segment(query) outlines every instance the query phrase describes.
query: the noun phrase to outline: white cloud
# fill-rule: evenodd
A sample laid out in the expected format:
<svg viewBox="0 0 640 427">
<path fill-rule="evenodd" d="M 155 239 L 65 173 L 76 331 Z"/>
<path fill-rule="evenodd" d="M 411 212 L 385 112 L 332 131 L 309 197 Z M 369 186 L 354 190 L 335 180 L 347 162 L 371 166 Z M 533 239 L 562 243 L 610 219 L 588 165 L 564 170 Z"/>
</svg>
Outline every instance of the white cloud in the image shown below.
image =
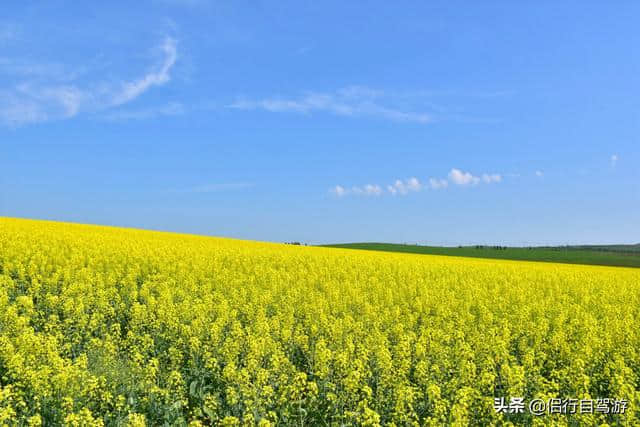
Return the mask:
<svg viewBox="0 0 640 427">
<path fill-rule="evenodd" d="M 170 79 L 170 71 L 177 59 L 177 52 L 176 41 L 168 36 L 160 47 L 165 55 L 164 60 L 158 70 L 150 72 L 141 78 L 131 82 L 125 82 L 122 86 L 120 92 L 115 94 L 112 101 L 113 105 L 120 105 L 130 101 L 136 98 L 153 86 L 158 86 L 167 83 Z"/>
<path fill-rule="evenodd" d="M 413 177 L 408 180 L 407 180 L 406 184 L 409 191 L 420 191 L 422 187 L 422 185 L 417 178 Z"/>
<path fill-rule="evenodd" d="M 536 172 L 535 170 L 535 175 L 538 177 L 543 177 L 544 173 L 542 171 L 538 170 Z"/>
<path fill-rule="evenodd" d="M 52 118 L 68 118 L 77 114 L 82 105 L 87 99 L 87 94 L 73 86 L 40 87 L 36 88 L 32 84 L 25 83 L 17 85 L 13 90 L 0 90 L 0 124 L 13 126 L 42 121 Z"/>
<path fill-rule="evenodd" d="M 611 166 L 615 168 L 619 159 L 619 156 L 616 154 L 612 154 L 610 158 Z"/>
<path fill-rule="evenodd" d="M 332 93 L 309 93 L 299 98 L 285 98 L 277 97 L 255 100 L 239 99 L 227 107 L 240 110 L 262 110 L 277 113 L 287 113 L 310 114 L 316 112 L 323 112 L 346 117 L 376 117 L 399 122 L 411 122 L 425 124 L 433 121 L 433 116 L 429 112 L 409 111 L 393 106 L 392 95 L 388 95 L 381 91 L 359 86 L 351 86 Z"/>
<path fill-rule="evenodd" d="M 326 113 L 346 117 L 372 117 L 399 122 L 409 122 L 421 124 L 428 124 L 440 120 L 452 120 L 466 122 L 495 123 L 501 121 L 495 118 L 475 117 L 460 113 L 456 109 L 441 105 L 439 101 L 434 103 L 434 98 L 453 97 L 477 97 L 488 98 L 510 94 L 510 92 L 475 93 L 469 92 L 433 91 L 418 90 L 406 91 L 380 90 L 363 86 L 350 86 L 332 91 L 310 91 L 294 96 L 270 96 L 262 98 L 250 98 L 240 97 L 226 107 L 241 110 L 260 110 L 275 113 L 293 113 L 309 115 L 315 113 Z"/>
<path fill-rule="evenodd" d="M 10 93 L 4 92 L 0 92 L 0 119 L 0 123 L 11 125 L 17 125 L 27 123 L 37 122 L 46 120 L 48 116 L 42 109 L 38 103 L 29 99 L 21 99 Z"/>
<path fill-rule="evenodd" d="M 435 190 L 447 188 L 448 186 L 448 181 L 445 179 L 430 178 L 429 180 L 429 184 L 430 188 Z"/>
<path fill-rule="evenodd" d="M 418 178 L 414 177 L 405 180 L 397 179 L 393 183 L 383 187 L 376 184 L 368 184 L 363 187 L 355 186 L 348 188 L 338 185 L 328 190 L 333 194 L 339 197 L 343 197 L 349 195 L 372 195 L 379 196 L 383 194 L 388 194 L 393 196 L 400 195 L 406 195 L 412 192 L 420 192 L 427 189 L 436 190 L 444 189 L 448 187 L 450 182 L 459 185 L 470 185 L 474 186 L 483 183 L 490 184 L 503 182 L 503 175 L 495 173 L 491 174 L 484 173 L 479 176 L 475 176 L 468 172 L 464 172 L 454 168 L 449 172 L 449 179 L 441 178 L 429 178 L 426 184 L 422 183 Z"/>
<path fill-rule="evenodd" d="M 334 194 L 338 197 L 342 197 L 346 195 L 347 193 L 346 189 L 343 187 L 339 185 L 337 185 L 331 189 L 330 192 Z"/>
<path fill-rule="evenodd" d="M 461 185 L 476 185 L 480 182 L 480 178 L 477 177 L 468 172 L 464 172 L 458 169 L 453 168 L 449 173 L 449 178 L 454 184 Z"/>
<path fill-rule="evenodd" d="M 0 88 L 0 124 L 15 126 L 55 119 L 71 118 L 82 112 L 92 112 L 104 110 L 130 102 L 154 86 L 166 84 L 170 79 L 170 71 L 176 61 L 177 51 L 175 39 L 166 38 L 160 47 L 163 54 L 163 60 L 155 69 L 138 79 L 116 85 L 99 82 L 82 87 L 67 82 L 62 85 L 55 75 L 60 74 L 60 67 L 55 68 L 56 73 L 48 75 L 49 81 L 41 83 L 47 76 L 48 66 L 24 66 L 13 70 L 22 76 L 33 79 L 4 89 Z"/>
<path fill-rule="evenodd" d="M 486 183 L 498 183 L 502 181 L 502 176 L 499 174 L 488 174 L 484 173 L 486 174 L 482 174 L 482 181 Z"/>
<path fill-rule="evenodd" d="M 419 192 L 426 188 L 417 178 L 413 177 L 405 180 L 396 179 L 393 184 L 389 184 L 384 187 L 377 184 L 369 184 L 362 186 L 353 186 L 348 188 L 338 185 L 330 189 L 331 193 L 339 197 L 350 195 L 379 196 L 384 194 L 397 195 L 406 195 L 412 192 Z M 442 185 L 441 181 L 437 181 L 439 186 L 446 187 L 446 182 Z"/>
<path fill-rule="evenodd" d="M 364 193 L 368 195 L 373 195 L 377 196 L 382 194 L 382 190 L 380 186 L 378 185 L 367 184 L 364 188 Z"/>
<path fill-rule="evenodd" d="M 349 191 L 350 193 L 358 195 L 377 196 L 382 195 L 382 190 L 380 186 L 371 184 L 368 184 L 363 187 L 353 186 Z"/>
<path fill-rule="evenodd" d="M 484 173 L 479 176 L 475 176 L 469 172 L 465 172 L 455 168 L 453 168 L 449 173 L 448 177 L 451 182 L 457 185 L 464 186 L 473 186 L 477 185 L 482 182 L 488 184 L 496 183 L 500 183 L 503 178 L 501 174 L 494 173 L 490 174 Z"/>
<path fill-rule="evenodd" d="M 400 194 L 407 194 L 408 191 L 404 183 L 400 180 L 396 180 L 394 184 L 392 185 L 388 185 L 387 188 L 390 193 L 394 195 L 399 193 Z"/>
<path fill-rule="evenodd" d="M 410 192 L 417 192 L 421 190 L 423 186 L 421 182 L 417 178 L 413 177 L 403 181 L 398 179 L 391 185 L 387 185 L 387 190 L 390 194 L 395 195 L 397 194 L 404 195 L 408 194 Z"/>
<path fill-rule="evenodd" d="M 383 189 L 379 185 L 373 184 L 369 184 L 362 186 L 353 186 L 348 189 L 340 185 L 335 186 L 328 191 L 338 197 L 343 197 L 349 195 L 375 196 L 379 196 L 383 193 Z"/>
<path fill-rule="evenodd" d="M 63 117 L 66 118 L 75 116 L 83 103 L 87 102 L 91 95 L 86 93 L 79 89 L 73 86 L 47 87 L 39 89 L 40 90 L 30 87 L 25 86 L 20 89 L 22 93 L 29 94 L 33 98 L 45 102 L 51 102 L 58 103 Z"/>
</svg>

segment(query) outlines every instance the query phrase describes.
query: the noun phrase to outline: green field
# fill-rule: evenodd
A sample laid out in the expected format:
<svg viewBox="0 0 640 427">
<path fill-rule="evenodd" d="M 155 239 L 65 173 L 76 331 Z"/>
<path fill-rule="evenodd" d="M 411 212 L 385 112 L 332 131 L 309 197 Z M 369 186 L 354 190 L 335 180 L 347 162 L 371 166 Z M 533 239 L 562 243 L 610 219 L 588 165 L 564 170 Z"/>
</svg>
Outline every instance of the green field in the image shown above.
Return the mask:
<svg viewBox="0 0 640 427">
<path fill-rule="evenodd" d="M 350 243 L 346 244 L 338 244 L 322 245 L 327 247 L 409 253 L 469 257 L 535 261 L 580 264 L 617 266 L 634 267 L 640 267 L 640 245 L 605 245 L 599 246 L 593 245 L 550 247 L 503 247 L 481 246 L 447 247 L 381 243 Z"/>
</svg>

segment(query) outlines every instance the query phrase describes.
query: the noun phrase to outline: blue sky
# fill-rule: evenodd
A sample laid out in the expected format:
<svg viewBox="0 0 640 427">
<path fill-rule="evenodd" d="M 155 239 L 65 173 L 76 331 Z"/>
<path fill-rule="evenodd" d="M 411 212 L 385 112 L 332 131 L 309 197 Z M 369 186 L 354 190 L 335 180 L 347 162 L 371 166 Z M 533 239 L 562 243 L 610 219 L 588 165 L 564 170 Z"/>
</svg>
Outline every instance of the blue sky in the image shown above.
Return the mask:
<svg viewBox="0 0 640 427">
<path fill-rule="evenodd" d="M 638 2 L 393 2 L 293 2 L 178 0 L 127 2 L 53 2 L 10 2 L 0 17 L 0 215 L 127 226 L 271 241 L 297 240 L 312 243 L 360 241 L 412 242 L 453 245 L 478 243 L 537 244 L 640 242 L 640 39 Z"/>
</svg>

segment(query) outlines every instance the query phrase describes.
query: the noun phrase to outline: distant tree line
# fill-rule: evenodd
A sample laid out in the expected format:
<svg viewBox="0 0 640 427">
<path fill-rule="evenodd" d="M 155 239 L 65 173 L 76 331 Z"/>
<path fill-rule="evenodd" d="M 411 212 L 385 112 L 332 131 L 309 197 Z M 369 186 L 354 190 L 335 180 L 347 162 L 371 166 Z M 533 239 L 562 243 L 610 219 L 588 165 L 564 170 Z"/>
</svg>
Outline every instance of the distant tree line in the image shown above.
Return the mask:
<svg viewBox="0 0 640 427">
<path fill-rule="evenodd" d="M 501 246 L 497 245 L 493 246 L 481 245 L 475 245 L 474 248 L 477 249 L 485 249 L 502 250 L 506 250 L 509 248 L 506 246 Z M 458 246 L 461 248 L 462 248 L 462 246 Z"/>
</svg>

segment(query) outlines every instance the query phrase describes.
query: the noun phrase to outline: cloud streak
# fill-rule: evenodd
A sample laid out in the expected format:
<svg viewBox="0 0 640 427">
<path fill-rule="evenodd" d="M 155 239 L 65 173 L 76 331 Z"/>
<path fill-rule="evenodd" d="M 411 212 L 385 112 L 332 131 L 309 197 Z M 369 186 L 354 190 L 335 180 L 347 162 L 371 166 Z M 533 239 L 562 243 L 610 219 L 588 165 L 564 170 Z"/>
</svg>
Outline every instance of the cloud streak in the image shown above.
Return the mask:
<svg viewBox="0 0 640 427">
<path fill-rule="evenodd" d="M 244 99 L 239 99 L 226 107 L 238 110 L 260 110 L 275 113 L 294 113 L 308 115 L 315 113 L 327 113 L 344 117 L 374 117 L 399 122 L 410 122 L 422 124 L 429 124 L 435 119 L 429 112 L 404 109 L 394 105 L 393 95 L 369 88 L 357 86 L 352 86 L 330 93 L 311 92 L 296 98 L 273 97 L 256 100 Z"/>
<path fill-rule="evenodd" d="M 130 81 L 125 81 L 117 84 L 98 82 L 81 87 L 70 82 L 60 83 L 55 74 L 49 76 L 49 81 L 41 83 L 49 66 L 41 65 L 14 67 L 14 72 L 22 73 L 29 80 L 21 82 L 9 88 L 0 89 L 0 125 L 17 126 L 51 120 L 68 119 L 84 112 L 93 112 L 105 110 L 131 102 L 153 87 L 165 85 L 171 78 L 170 72 L 177 59 L 177 45 L 174 39 L 167 37 L 159 47 L 163 55 L 162 61 L 141 77 Z"/>
<path fill-rule="evenodd" d="M 174 116 L 179 116 L 185 114 L 186 110 L 183 104 L 176 102 L 172 102 L 164 105 L 134 110 L 118 110 L 104 114 L 103 119 L 107 121 L 119 121 L 142 120 L 153 119 L 161 117 Z"/>
<path fill-rule="evenodd" d="M 125 82 L 119 92 L 115 94 L 111 104 L 116 105 L 120 105 L 130 101 L 136 98 L 149 89 L 154 86 L 159 86 L 163 85 L 169 81 L 171 77 L 169 72 L 176 62 L 177 56 L 177 51 L 176 42 L 174 39 L 167 37 L 161 46 L 164 56 L 164 60 L 158 70 L 149 72 L 141 78 L 131 82 Z"/>
<path fill-rule="evenodd" d="M 467 172 L 454 168 L 449 173 L 447 178 L 429 178 L 423 182 L 416 177 L 412 177 L 404 180 L 398 179 L 391 184 L 384 186 L 376 184 L 367 184 L 363 186 L 356 186 L 346 187 L 341 185 L 337 185 L 328 190 L 331 194 L 339 198 L 352 195 L 355 196 L 380 196 L 384 195 L 397 196 L 402 196 L 427 190 L 442 190 L 447 189 L 450 185 L 465 186 L 476 186 L 482 184 L 496 184 L 503 181 L 503 175 L 495 173 L 484 173 L 477 176 Z"/>
</svg>

